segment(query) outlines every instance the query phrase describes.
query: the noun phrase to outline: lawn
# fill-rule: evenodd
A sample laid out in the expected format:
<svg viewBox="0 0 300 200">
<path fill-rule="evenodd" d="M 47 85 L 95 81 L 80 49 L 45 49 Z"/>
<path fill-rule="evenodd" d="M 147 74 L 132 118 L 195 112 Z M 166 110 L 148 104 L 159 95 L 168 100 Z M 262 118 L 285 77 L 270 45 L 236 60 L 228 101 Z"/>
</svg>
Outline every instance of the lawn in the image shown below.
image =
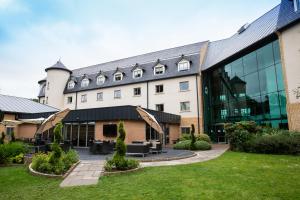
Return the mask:
<svg viewBox="0 0 300 200">
<path fill-rule="evenodd" d="M 87 186 L 68 188 L 59 188 L 60 180 L 51 179 L 31 176 L 24 167 L 10 167 L 0 168 L 0 199 L 73 199 L 162 199 L 250 199 L 292 199 L 290 200 L 300 199 L 300 157 L 292 156 L 264 155 L 228 152 L 216 159 L 206 162 L 180 166 L 147 168 L 140 171 L 129 174 L 101 177 L 97 186 Z"/>
</svg>

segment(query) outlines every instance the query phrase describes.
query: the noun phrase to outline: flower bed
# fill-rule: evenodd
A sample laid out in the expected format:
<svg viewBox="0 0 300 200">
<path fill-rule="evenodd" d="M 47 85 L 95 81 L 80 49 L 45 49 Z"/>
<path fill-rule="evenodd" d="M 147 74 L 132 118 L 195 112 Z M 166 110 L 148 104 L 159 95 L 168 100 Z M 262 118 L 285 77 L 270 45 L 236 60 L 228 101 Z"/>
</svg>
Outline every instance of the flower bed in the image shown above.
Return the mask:
<svg viewBox="0 0 300 200">
<path fill-rule="evenodd" d="M 0 144 L 0 165 L 20 164 L 22 164 L 24 163 L 24 154 L 27 153 L 28 149 L 26 145 L 24 143 L 20 142 L 10 142 L 12 143 Z"/>
</svg>

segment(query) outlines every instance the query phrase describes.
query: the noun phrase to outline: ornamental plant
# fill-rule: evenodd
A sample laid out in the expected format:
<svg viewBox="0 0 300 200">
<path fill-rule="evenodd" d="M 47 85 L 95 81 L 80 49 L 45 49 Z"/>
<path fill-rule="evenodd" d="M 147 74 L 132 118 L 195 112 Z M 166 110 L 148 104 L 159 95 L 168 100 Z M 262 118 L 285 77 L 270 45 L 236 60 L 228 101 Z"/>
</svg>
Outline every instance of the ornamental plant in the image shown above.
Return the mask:
<svg viewBox="0 0 300 200">
<path fill-rule="evenodd" d="M 1 133 L 0 144 L 4 144 L 5 134 L 4 132 Z"/>
<path fill-rule="evenodd" d="M 59 144 L 62 139 L 62 130 L 63 126 L 61 122 L 60 122 L 55 126 L 54 131 L 54 143 L 55 143 Z"/>
<path fill-rule="evenodd" d="M 119 135 L 117 139 L 116 146 L 116 151 L 113 157 L 113 159 L 116 165 L 117 168 L 119 165 L 123 165 L 125 159 L 126 151 L 126 146 L 124 141 L 126 136 L 126 132 L 125 131 L 123 122 L 120 122 L 118 125 L 118 129 Z"/>
<path fill-rule="evenodd" d="M 190 132 L 191 136 L 191 143 L 190 148 L 191 150 L 195 150 L 196 149 L 195 146 L 196 139 L 195 136 L 195 128 L 193 123 L 191 126 L 191 134 Z"/>
</svg>

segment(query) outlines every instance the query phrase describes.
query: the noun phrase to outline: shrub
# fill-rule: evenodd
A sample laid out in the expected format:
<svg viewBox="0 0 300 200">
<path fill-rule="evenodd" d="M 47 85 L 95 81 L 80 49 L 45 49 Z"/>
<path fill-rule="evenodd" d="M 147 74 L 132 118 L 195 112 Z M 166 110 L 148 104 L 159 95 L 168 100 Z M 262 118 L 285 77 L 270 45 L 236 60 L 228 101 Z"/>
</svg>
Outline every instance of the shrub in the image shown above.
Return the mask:
<svg viewBox="0 0 300 200">
<path fill-rule="evenodd" d="M 120 122 L 118 126 L 118 129 L 119 135 L 117 139 L 116 146 L 116 151 L 112 159 L 108 159 L 105 164 L 104 168 L 108 171 L 119 170 L 126 170 L 138 167 L 139 163 L 138 161 L 130 159 L 125 159 L 126 151 L 126 146 L 124 141 L 126 136 L 126 132 L 125 131 L 123 122 Z"/>
<path fill-rule="evenodd" d="M 35 155 L 32 159 L 32 163 L 31 165 L 32 169 L 33 169 L 40 172 L 45 173 L 51 171 L 52 171 L 51 164 L 50 166 L 49 160 L 49 156 L 47 154 L 41 153 L 39 153 Z"/>
<path fill-rule="evenodd" d="M 211 144 L 205 141 L 196 141 L 195 144 L 195 150 L 210 150 L 211 148 Z"/>
<path fill-rule="evenodd" d="M 51 147 L 52 152 L 50 153 L 50 157 L 49 162 L 53 164 L 57 163 L 61 158 L 62 156 L 63 151 L 62 150 L 60 146 L 58 145 L 60 144 L 54 143 L 53 143 Z"/>
<path fill-rule="evenodd" d="M 191 126 L 191 134 L 190 132 L 191 136 L 191 141 L 190 148 L 191 150 L 195 150 L 196 149 L 195 144 L 196 140 L 195 135 L 195 128 L 193 123 Z"/>
<path fill-rule="evenodd" d="M 24 155 L 25 154 L 21 153 L 20 154 L 12 158 L 12 162 L 15 163 L 20 164 L 24 163 Z"/>
<path fill-rule="evenodd" d="M 27 153 L 28 150 L 24 144 L 20 142 L 12 142 L 14 143 L 1 144 L 0 147 L 0 164 L 7 164 L 11 162 L 13 158 L 14 157 L 20 155 L 22 152 L 23 154 Z"/>
<path fill-rule="evenodd" d="M 74 150 L 69 150 L 65 155 L 64 153 L 62 160 L 65 164 L 65 168 L 68 169 L 73 165 L 71 164 L 78 162 L 79 158 L 79 157 L 76 151 Z"/>
<path fill-rule="evenodd" d="M 259 136 L 254 138 L 245 144 L 245 151 L 248 152 L 258 153 L 271 154 L 293 154 L 295 155 L 300 154 L 300 134 L 298 133 L 288 133 L 284 131 L 283 132 L 276 134 Z"/>
<path fill-rule="evenodd" d="M 191 140 L 183 140 L 185 141 L 180 141 L 173 146 L 174 149 L 182 149 L 182 150 L 186 149 L 186 150 L 190 149 Z"/>
<path fill-rule="evenodd" d="M 4 144 L 5 134 L 4 132 L 1 133 L 0 144 Z"/>
<path fill-rule="evenodd" d="M 245 121 L 241 121 L 243 122 L 238 122 L 233 124 L 231 123 L 225 124 L 225 135 L 229 141 L 231 150 L 243 151 L 243 144 L 245 143 L 255 136 L 261 129 L 257 126 L 255 122 L 251 121 L 247 122 Z"/>
<path fill-rule="evenodd" d="M 55 126 L 54 131 L 54 143 L 58 143 L 59 144 L 62 138 L 62 132 L 61 134 L 63 126 L 61 122 L 60 122 Z"/>
<path fill-rule="evenodd" d="M 180 140 L 179 138 L 180 141 L 191 140 L 191 135 L 189 134 L 183 133 L 181 136 Z"/>
<path fill-rule="evenodd" d="M 209 143 L 211 143 L 211 139 L 210 138 L 207 134 L 202 133 L 198 135 L 197 134 L 196 140 L 199 141 L 205 141 Z"/>
</svg>

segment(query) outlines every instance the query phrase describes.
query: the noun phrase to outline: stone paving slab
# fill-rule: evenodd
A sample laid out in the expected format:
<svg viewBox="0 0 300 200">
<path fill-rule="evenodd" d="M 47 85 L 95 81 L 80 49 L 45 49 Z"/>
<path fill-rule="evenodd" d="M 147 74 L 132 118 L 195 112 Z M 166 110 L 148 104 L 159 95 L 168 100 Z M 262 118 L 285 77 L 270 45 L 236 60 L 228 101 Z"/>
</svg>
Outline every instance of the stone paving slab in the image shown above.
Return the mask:
<svg viewBox="0 0 300 200">
<path fill-rule="evenodd" d="M 105 160 L 85 160 L 80 162 L 72 172 L 64 179 L 60 185 L 60 187 L 80 186 L 83 185 L 90 185 L 97 184 L 103 170 Z"/>
</svg>

